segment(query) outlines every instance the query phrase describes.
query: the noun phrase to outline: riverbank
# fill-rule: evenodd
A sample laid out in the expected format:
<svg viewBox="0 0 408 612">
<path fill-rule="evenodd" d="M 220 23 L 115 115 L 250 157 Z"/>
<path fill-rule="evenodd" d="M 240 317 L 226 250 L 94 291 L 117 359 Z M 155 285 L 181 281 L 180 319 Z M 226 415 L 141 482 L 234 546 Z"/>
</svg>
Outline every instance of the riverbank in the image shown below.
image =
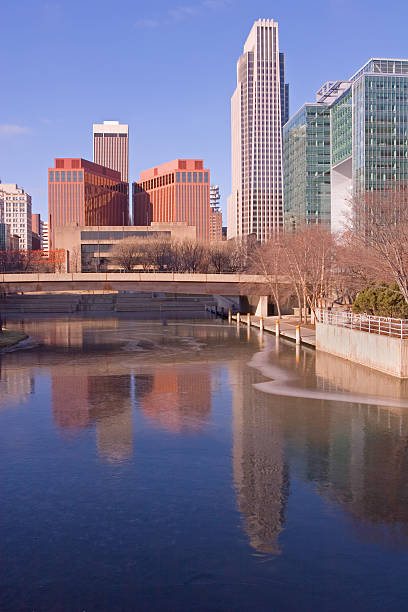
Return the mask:
<svg viewBox="0 0 408 612">
<path fill-rule="evenodd" d="M 280 319 L 279 331 L 279 335 L 290 340 L 296 341 L 296 328 L 298 324 L 300 325 L 300 343 L 315 348 L 316 344 L 315 333 L 315 327 L 312 325 L 308 325 L 300 324 L 295 317 L 285 316 Z M 269 317 L 264 317 L 264 330 L 272 333 L 276 335 L 276 316 Z M 260 328 L 260 317 L 253 315 L 250 318 L 250 325 L 257 328 Z M 247 315 L 240 315 L 240 321 L 243 325 L 247 324 Z M 236 315 L 233 315 L 231 319 L 236 320 Z"/>
<path fill-rule="evenodd" d="M 24 332 L 13 330 L 7 330 L 7 329 L 0 332 L 0 350 L 14 346 L 20 342 L 27 339 L 28 335 Z"/>
</svg>

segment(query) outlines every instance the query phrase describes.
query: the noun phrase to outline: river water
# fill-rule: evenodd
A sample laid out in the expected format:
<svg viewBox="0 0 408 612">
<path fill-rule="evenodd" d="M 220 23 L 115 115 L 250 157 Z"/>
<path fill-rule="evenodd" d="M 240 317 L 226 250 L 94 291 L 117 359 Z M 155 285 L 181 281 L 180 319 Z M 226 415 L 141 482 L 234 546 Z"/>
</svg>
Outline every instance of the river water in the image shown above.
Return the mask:
<svg viewBox="0 0 408 612">
<path fill-rule="evenodd" d="M 281 340 L 217 320 L 160 322 L 110 317 L 98 319 L 65 318 L 10 323 L 10 328 L 24 328 L 38 344 L 29 350 L 18 350 L 1 356 L 0 391 L 0 612 L 170 611 L 395 610 L 408 609 L 408 384 L 327 355 L 323 356 Z"/>
</svg>

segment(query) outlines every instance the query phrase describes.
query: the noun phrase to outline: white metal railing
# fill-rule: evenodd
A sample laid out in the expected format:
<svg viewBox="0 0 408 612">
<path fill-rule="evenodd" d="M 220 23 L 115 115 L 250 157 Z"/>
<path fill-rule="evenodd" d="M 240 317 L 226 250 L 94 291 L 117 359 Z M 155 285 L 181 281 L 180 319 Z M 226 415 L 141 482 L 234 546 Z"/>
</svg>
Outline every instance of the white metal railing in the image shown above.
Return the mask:
<svg viewBox="0 0 408 612">
<path fill-rule="evenodd" d="M 322 310 L 320 312 L 320 318 L 321 322 L 330 325 L 349 328 L 376 334 L 397 337 L 403 339 L 408 339 L 408 320 L 362 314 L 355 314 L 351 312 Z"/>
</svg>

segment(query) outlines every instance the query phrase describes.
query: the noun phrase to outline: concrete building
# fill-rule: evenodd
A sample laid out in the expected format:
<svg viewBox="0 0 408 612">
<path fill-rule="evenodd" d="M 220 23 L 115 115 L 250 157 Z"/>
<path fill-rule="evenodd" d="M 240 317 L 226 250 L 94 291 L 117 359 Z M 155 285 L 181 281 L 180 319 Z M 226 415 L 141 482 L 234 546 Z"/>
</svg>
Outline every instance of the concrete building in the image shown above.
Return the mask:
<svg viewBox="0 0 408 612">
<path fill-rule="evenodd" d="M 128 125 L 121 124 L 117 121 L 104 121 L 103 124 L 93 124 L 93 162 L 119 172 L 120 172 L 121 180 L 125 182 L 129 182 L 129 132 Z"/>
<path fill-rule="evenodd" d="M 44 253 L 48 254 L 49 252 L 49 225 L 47 221 L 42 221 L 41 245 L 41 249 Z"/>
<path fill-rule="evenodd" d="M 92 227 L 74 224 L 55 227 L 55 249 L 65 249 L 67 256 L 67 271 L 74 272 L 93 272 L 103 270 L 116 269 L 117 265 L 110 262 L 110 253 L 114 245 L 124 239 L 129 237 L 142 238 L 157 236 L 178 240 L 187 239 L 196 240 L 196 229 L 183 223 L 153 223 L 148 226 L 101 226 Z"/>
<path fill-rule="evenodd" d="M 350 200 L 361 193 L 395 187 L 408 181 L 408 59 L 372 58 L 346 81 L 329 81 L 317 92 L 316 103 L 304 105 L 286 125 L 284 131 L 285 223 L 291 225 L 291 218 L 308 223 L 318 220 L 329 224 L 333 232 L 341 231 L 344 227 L 350 212 Z M 328 188 L 330 186 L 330 215 L 327 214 Z M 330 121 L 329 140 L 327 130 L 327 118 L 328 112 Z M 330 178 L 327 174 L 329 150 L 330 154 Z"/>
<path fill-rule="evenodd" d="M 288 87 L 284 80 L 284 55 L 279 52 L 278 23 L 268 19 L 260 19 L 254 23 L 244 47 L 244 51 L 237 64 L 237 87 L 231 100 L 232 189 L 231 194 L 228 199 L 228 238 L 243 237 L 254 233 L 258 240 L 264 241 L 279 233 L 283 223 L 282 168 L 282 125 L 288 113 Z"/>
<path fill-rule="evenodd" d="M 32 246 L 32 239 L 31 216 L 32 209 L 31 196 L 15 184 L 0 183 L 0 205 L 3 211 L 3 216 L 4 222 L 10 226 L 11 234 L 19 235 L 19 250 L 31 250 Z"/>
<path fill-rule="evenodd" d="M 54 168 L 49 168 L 48 176 L 49 219 L 50 249 L 55 248 L 54 239 L 54 234 L 56 227 L 74 223 L 81 225 L 110 225 L 128 225 L 129 220 L 128 209 L 128 184 L 122 181 L 119 172 L 80 158 L 56 158 Z"/>
<path fill-rule="evenodd" d="M 210 186 L 210 241 L 220 241 L 223 239 L 222 232 L 222 213 L 220 207 L 220 194 L 219 185 Z"/>
<path fill-rule="evenodd" d="M 196 228 L 197 239 L 205 241 L 210 240 L 210 171 L 204 168 L 203 160 L 197 159 L 178 159 L 142 172 L 140 173 L 140 181 L 133 183 L 133 224 L 138 225 L 149 225 L 153 222 L 162 223 L 185 223 Z"/>
</svg>

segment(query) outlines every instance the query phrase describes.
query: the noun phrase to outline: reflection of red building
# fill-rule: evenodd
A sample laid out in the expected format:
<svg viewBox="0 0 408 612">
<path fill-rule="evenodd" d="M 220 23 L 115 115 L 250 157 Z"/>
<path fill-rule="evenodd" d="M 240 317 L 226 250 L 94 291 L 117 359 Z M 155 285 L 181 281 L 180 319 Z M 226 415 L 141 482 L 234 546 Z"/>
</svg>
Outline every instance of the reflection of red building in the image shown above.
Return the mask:
<svg viewBox="0 0 408 612">
<path fill-rule="evenodd" d="M 203 160 L 187 159 L 189 160 L 175 160 L 140 173 L 140 182 L 133 183 L 133 224 L 138 225 L 149 225 L 153 222 L 184 222 L 191 226 L 195 226 L 197 239 L 207 241 L 209 240 L 210 223 L 210 171 L 203 168 Z"/>
<path fill-rule="evenodd" d="M 131 456 L 133 449 L 133 436 L 131 390 L 131 380 L 129 375 L 105 376 L 86 376 L 56 376 L 52 378 L 52 407 L 53 417 L 58 426 L 64 429 L 82 429 L 95 425 L 96 431 L 98 451 L 102 458 L 109 461 L 114 461 L 127 459 Z"/>
<path fill-rule="evenodd" d="M 51 246 L 53 243 L 54 227 L 74 223 L 91 226 L 118 225 L 128 225 L 128 184 L 122 181 L 119 172 L 80 158 L 56 158 L 55 167 L 48 170 L 49 226 Z"/>
<path fill-rule="evenodd" d="M 171 368 L 166 372 L 155 372 L 151 390 L 140 398 L 140 402 L 143 413 L 149 420 L 167 430 L 175 433 L 185 430 L 198 430 L 204 425 L 211 411 L 211 377 L 210 372 L 205 371 L 198 375 L 195 369 L 191 374 L 186 368 L 180 369 Z"/>
<path fill-rule="evenodd" d="M 90 419 L 88 403 L 88 376 L 77 376 L 53 376 L 51 380 L 52 406 L 53 419 L 60 428 L 74 428 L 78 429 L 85 428 L 89 425 Z"/>
</svg>

